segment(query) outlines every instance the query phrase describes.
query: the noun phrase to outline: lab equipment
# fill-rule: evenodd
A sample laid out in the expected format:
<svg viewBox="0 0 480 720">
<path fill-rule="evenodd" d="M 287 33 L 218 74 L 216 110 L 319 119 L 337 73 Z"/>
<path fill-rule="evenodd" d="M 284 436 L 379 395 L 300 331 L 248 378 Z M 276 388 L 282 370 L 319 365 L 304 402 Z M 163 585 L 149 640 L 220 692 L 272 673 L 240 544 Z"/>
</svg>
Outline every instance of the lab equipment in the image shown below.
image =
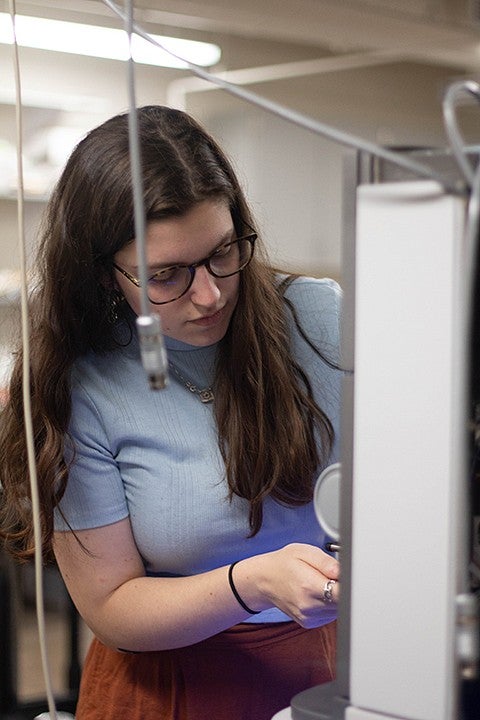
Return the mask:
<svg viewBox="0 0 480 720">
<path fill-rule="evenodd" d="M 478 677 L 478 601 L 470 585 L 468 569 L 471 553 L 471 531 L 478 509 L 472 505 L 469 485 L 469 416 L 472 403 L 470 375 L 472 348 L 479 341 L 470 334 L 472 260 L 476 257 L 465 236 L 466 198 L 448 196 L 438 183 L 410 178 L 372 158 L 358 154 L 346 164 L 344 363 L 355 371 L 345 375 L 340 530 L 342 541 L 342 582 L 339 609 L 339 656 L 336 682 L 300 694 L 291 701 L 292 720 L 454 720 L 474 718 L 464 701 L 464 685 Z M 426 151 L 420 154 L 455 175 L 452 154 Z"/>
</svg>

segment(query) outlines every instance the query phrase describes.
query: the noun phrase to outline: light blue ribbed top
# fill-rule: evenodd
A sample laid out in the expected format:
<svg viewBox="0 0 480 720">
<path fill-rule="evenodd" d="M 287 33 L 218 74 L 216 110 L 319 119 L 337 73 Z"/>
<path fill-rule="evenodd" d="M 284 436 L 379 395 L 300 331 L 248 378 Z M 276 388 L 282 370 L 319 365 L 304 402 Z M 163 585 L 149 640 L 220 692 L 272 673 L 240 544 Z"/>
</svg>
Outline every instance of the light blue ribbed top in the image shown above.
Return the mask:
<svg viewBox="0 0 480 720">
<path fill-rule="evenodd" d="M 104 355 L 90 355 L 77 361 L 72 374 L 72 413 L 70 431 L 75 443 L 76 456 L 61 507 L 72 529 L 85 529 L 111 524 L 129 516 L 136 543 L 149 575 L 191 575 L 229 564 L 233 561 L 279 548 L 291 542 L 309 543 L 323 547 L 326 537 L 315 518 L 313 503 L 292 509 L 267 498 L 264 507 L 264 520 L 260 533 L 249 539 L 248 502 L 238 497 L 229 500 L 211 404 L 204 404 L 171 374 L 168 386 L 164 391 L 151 391 L 141 364 L 138 344 L 135 338 L 127 347 Z M 299 278 L 286 293 L 295 306 L 308 337 L 334 362 L 339 362 L 339 319 L 341 294 L 338 285 L 330 280 Z M 338 461 L 338 443 L 341 372 L 332 368 L 314 353 L 296 331 L 292 320 L 291 327 L 294 354 L 312 382 L 317 402 L 328 415 L 335 429 L 336 440 L 327 464 Z M 166 337 L 169 358 L 186 378 L 202 388 L 212 383 L 216 346 L 198 348 Z M 289 619 L 274 607 L 253 617 L 252 622 L 269 622 Z M 57 511 L 55 522 L 57 531 L 69 529 Z M 325 622 L 332 620 L 333 610 L 325 610 Z"/>
</svg>

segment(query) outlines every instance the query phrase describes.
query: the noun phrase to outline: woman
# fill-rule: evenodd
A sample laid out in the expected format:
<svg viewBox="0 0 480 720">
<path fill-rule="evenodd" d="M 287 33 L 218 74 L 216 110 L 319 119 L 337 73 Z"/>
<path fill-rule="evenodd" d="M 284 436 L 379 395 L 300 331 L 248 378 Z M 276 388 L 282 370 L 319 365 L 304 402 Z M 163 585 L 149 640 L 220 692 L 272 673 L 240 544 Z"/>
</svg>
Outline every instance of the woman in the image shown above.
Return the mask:
<svg viewBox="0 0 480 720">
<path fill-rule="evenodd" d="M 54 555 L 73 601 L 95 636 L 85 661 L 76 720 L 109 720 L 120 716 L 137 720 L 267 720 L 304 688 L 333 679 L 335 660 L 335 614 L 339 563 L 323 551 L 325 534 L 316 522 L 311 502 L 314 480 L 322 468 L 336 460 L 339 395 L 338 346 L 339 290 L 333 281 L 278 276 L 266 262 L 247 203 L 229 162 L 212 138 L 189 115 L 155 105 L 138 110 L 146 222 L 146 247 L 150 308 L 162 318 L 171 378 L 166 390 L 150 391 L 141 363 L 134 319 L 141 309 L 129 163 L 127 116 L 116 116 L 91 132 L 72 153 L 49 204 L 38 257 L 38 285 L 31 299 L 31 387 L 45 558 Z M 2 533 L 8 550 L 19 559 L 31 556 L 33 548 L 22 412 L 21 357 L 19 353 L 1 428 Z"/>
</svg>

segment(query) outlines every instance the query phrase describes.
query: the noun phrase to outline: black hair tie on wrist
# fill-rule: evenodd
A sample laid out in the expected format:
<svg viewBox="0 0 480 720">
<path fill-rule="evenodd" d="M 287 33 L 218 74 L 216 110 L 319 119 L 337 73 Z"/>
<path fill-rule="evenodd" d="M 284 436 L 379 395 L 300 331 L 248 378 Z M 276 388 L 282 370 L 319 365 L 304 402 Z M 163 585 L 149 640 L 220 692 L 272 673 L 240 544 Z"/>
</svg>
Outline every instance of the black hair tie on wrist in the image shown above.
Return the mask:
<svg viewBox="0 0 480 720">
<path fill-rule="evenodd" d="M 235 586 L 233 579 L 233 574 L 232 576 L 234 566 L 240 561 L 236 561 L 229 566 L 228 573 L 228 579 L 231 590 L 237 601 L 242 608 L 247 612 L 252 615 L 261 613 L 259 611 L 255 611 L 250 609 L 245 603 L 240 596 Z"/>
</svg>

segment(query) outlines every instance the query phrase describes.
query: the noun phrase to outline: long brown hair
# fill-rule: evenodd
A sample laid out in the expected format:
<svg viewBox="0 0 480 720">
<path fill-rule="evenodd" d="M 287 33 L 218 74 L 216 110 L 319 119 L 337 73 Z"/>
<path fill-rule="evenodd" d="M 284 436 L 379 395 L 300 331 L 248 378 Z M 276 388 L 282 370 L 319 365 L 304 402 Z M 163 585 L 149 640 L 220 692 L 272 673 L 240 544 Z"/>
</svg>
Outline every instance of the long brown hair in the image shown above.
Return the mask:
<svg viewBox="0 0 480 720">
<path fill-rule="evenodd" d="M 38 281 L 30 299 L 31 399 L 40 498 L 44 555 L 50 557 L 53 528 L 53 511 L 65 489 L 69 477 L 63 448 L 71 413 L 70 372 L 75 359 L 89 351 L 104 352 L 124 343 L 129 320 L 125 303 L 120 302 L 112 280 L 113 255 L 134 237 L 132 190 L 130 176 L 127 115 L 117 115 L 89 133 L 74 150 L 51 197 L 44 220 L 36 266 Z M 263 501 L 267 495 L 290 505 L 306 504 L 312 498 L 312 478 L 319 463 L 328 456 L 334 432 L 328 419 L 315 403 L 307 378 L 291 355 L 286 307 L 277 277 L 262 255 L 261 242 L 257 241 L 256 256 L 241 274 L 239 299 L 227 334 L 218 346 L 215 386 L 215 414 L 230 493 L 249 499 L 251 534 L 261 528 Z M 238 233 L 254 223 L 231 164 L 217 144 L 197 122 L 183 112 L 159 106 L 146 106 L 138 111 L 146 221 L 182 215 L 204 199 L 221 198 L 227 200 Z M 3 488 L 0 529 L 6 548 L 17 558 L 29 558 L 34 550 L 23 414 L 22 383 L 22 356 L 19 350 L 11 379 L 8 401 L 0 422 L 0 484 Z M 318 430 L 321 440 L 319 452 L 315 436 Z"/>
</svg>

